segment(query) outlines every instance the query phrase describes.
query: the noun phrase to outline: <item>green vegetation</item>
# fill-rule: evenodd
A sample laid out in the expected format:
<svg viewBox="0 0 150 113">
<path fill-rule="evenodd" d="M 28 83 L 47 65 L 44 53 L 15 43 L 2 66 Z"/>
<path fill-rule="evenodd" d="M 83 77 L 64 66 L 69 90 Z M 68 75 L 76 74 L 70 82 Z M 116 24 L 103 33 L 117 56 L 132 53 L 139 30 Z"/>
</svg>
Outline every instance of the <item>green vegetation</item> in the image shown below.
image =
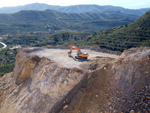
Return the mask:
<svg viewBox="0 0 150 113">
<path fill-rule="evenodd" d="M 73 44 L 79 43 L 78 45 L 80 45 L 80 40 L 81 41 L 91 35 L 91 33 L 85 32 L 83 33 L 75 31 L 69 31 L 69 32 L 53 33 L 55 34 L 47 35 L 37 35 L 33 34 L 27 35 L 15 35 L 9 36 L 3 39 L 3 42 L 10 46 L 11 47 L 17 45 L 21 45 L 23 47 L 31 46 L 36 47 L 38 47 L 50 45 L 58 46 L 56 45 L 68 46 L 70 42 L 71 43 L 75 43 Z"/>
<path fill-rule="evenodd" d="M 109 29 L 108 29 L 103 32 L 101 31 L 97 34 L 93 34 L 93 36 L 88 38 L 86 41 L 85 39 L 86 45 L 93 45 L 95 44 L 98 45 L 102 48 L 105 48 L 110 49 L 116 51 L 122 51 L 126 49 L 128 49 L 134 47 L 146 46 L 150 46 L 150 11 L 147 12 L 147 13 L 132 23 L 130 24 L 126 24 L 123 26 L 116 27 Z"/>
<path fill-rule="evenodd" d="M 17 53 L 17 50 L 16 49 L 12 50 L 11 50 L 7 48 L 3 49 L 0 51 L 0 76 L 3 76 L 5 74 L 13 71 L 15 61 L 15 57 Z"/>
<path fill-rule="evenodd" d="M 14 67 L 14 62 L 13 64 L 9 64 L 1 66 L 0 67 L 0 76 L 2 76 L 7 73 L 12 72 Z"/>
<path fill-rule="evenodd" d="M 92 32 L 90 33 L 92 33 L 96 31 L 99 31 L 99 29 L 106 29 L 117 26 L 123 25 L 126 23 L 128 24 L 140 17 L 138 15 L 123 13 L 119 11 L 108 11 L 93 13 L 89 13 L 91 12 L 76 14 L 78 13 L 63 13 L 56 11 L 52 10 L 40 11 L 31 10 L 33 11 L 21 11 L 16 13 L 10 14 L 0 14 L 0 35 L 9 34 L 13 35 L 14 34 L 22 35 L 23 34 L 51 34 L 56 32 L 69 31 Z"/>
</svg>

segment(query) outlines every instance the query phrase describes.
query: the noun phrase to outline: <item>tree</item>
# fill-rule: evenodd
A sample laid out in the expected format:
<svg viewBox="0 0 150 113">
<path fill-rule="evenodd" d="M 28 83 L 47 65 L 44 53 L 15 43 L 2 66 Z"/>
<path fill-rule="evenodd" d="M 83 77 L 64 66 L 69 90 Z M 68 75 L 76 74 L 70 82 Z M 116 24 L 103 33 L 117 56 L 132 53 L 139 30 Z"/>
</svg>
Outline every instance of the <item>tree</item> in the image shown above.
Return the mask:
<svg viewBox="0 0 150 113">
<path fill-rule="evenodd" d="M 77 37 L 75 36 L 74 35 L 74 40 L 77 41 Z"/>
<path fill-rule="evenodd" d="M 97 35 L 97 32 L 94 32 L 93 35 L 93 37 Z"/>
<path fill-rule="evenodd" d="M 54 41 L 57 42 L 59 41 L 57 35 L 54 35 Z"/>
<path fill-rule="evenodd" d="M 5 52 L 5 56 L 9 55 L 7 54 L 9 53 Z"/>
<path fill-rule="evenodd" d="M 125 27 L 128 27 L 128 24 L 126 22 Z"/>
</svg>

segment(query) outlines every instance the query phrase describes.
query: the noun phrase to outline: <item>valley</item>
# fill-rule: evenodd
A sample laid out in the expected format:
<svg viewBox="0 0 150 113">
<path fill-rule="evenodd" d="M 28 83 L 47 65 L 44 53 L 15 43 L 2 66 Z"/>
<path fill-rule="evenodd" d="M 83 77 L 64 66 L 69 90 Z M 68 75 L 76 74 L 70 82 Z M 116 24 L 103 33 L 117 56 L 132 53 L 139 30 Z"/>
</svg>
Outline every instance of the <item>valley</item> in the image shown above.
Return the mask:
<svg viewBox="0 0 150 113">
<path fill-rule="evenodd" d="M 0 53 L 1 54 L 0 59 L 1 69 L 5 70 L 1 70 L 1 77 L 6 72 L 11 72 L 6 70 L 5 69 L 10 67 L 10 70 L 13 70 L 14 63 L 15 59 L 15 55 L 16 55 L 18 50 L 16 49 L 12 50 L 8 49 L 18 45 L 22 47 L 42 47 L 61 46 L 61 47 L 65 46 L 65 47 L 71 44 L 74 45 L 81 47 L 97 45 L 98 48 L 111 50 L 123 52 L 125 50 L 134 47 L 139 47 L 148 46 L 150 45 L 149 41 L 150 39 L 149 30 L 150 32 L 149 25 L 149 21 L 150 23 L 149 16 L 149 11 L 139 18 L 133 22 L 129 24 L 125 24 L 120 26 L 104 30 L 99 28 L 99 27 L 103 27 L 100 25 L 103 23 L 103 26 L 107 27 L 107 24 L 111 25 L 112 24 L 103 17 L 99 16 L 103 13 L 96 13 L 74 14 L 68 14 L 50 10 L 46 10 L 48 11 L 23 11 L 9 15 L 7 14 L 5 15 L 7 19 L 6 18 L 4 22 L 11 23 L 17 22 L 16 17 L 22 19 L 19 21 L 29 21 L 31 20 L 35 22 L 40 22 L 44 22 L 43 19 L 49 18 L 56 21 L 56 22 L 58 26 L 57 27 L 64 24 L 58 21 L 63 18 L 68 18 L 68 22 L 66 20 L 64 25 L 71 25 L 70 22 L 73 22 L 73 24 L 76 24 L 72 21 L 75 20 L 75 17 L 78 22 L 80 17 L 84 21 L 86 17 L 87 18 L 89 18 L 92 22 L 94 18 L 98 17 L 102 19 L 103 20 L 99 20 L 102 23 L 98 25 L 98 21 L 96 23 L 92 23 L 93 25 L 89 26 L 89 24 L 85 24 L 85 26 L 82 25 L 84 24 L 77 24 L 72 27 L 74 30 L 77 29 L 80 31 L 71 31 L 68 29 L 60 30 L 56 30 L 56 26 L 50 26 L 50 24 L 55 24 L 51 20 L 49 25 L 43 23 L 40 27 L 41 31 L 38 30 L 39 28 L 35 29 L 36 24 L 33 26 L 29 25 L 35 23 L 29 23 L 26 27 L 27 22 L 22 26 L 16 26 L 16 30 L 14 24 L 10 25 L 2 26 L 0 27 L 5 27 L 1 30 L 11 34 L 2 34 L 5 32 L 1 32 L 3 38 L 0 40 L 7 45 L 7 48 L 3 49 Z M 110 14 L 106 17 L 110 17 L 115 15 L 118 13 L 117 15 L 122 15 L 124 14 L 116 11 L 109 12 L 111 11 L 105 11 Z M 84 29 L 81 30 L 79 26 L 84 27 L 87 31 L 85 32 L 80 32 Z M 11 22 L 7 17 L 8 16 L 9 16 L 15 20 Z M 40 17 L 40 19 L 35 19 L 33 15 L 33 14 L 38 17 Z M 87 29 L 93 30 L 94 32 L 95 33 L 90 32 L 89 33 Z M 107 18 L 110 20 L 116 25 L 112 20 L 115 18 Z M 129 14 L 128 17 L 131 18 L 134 16 Z M 103 19 L 108 22 L 105 25 Z M 44 25 L 48 26 L 43 28 L 42 29 L 43 24 Z M 99 30 L 97 33 L 95 30 L 95 28 Z M 55 18 L 51 18 L 50 14 L 51 15 Z M 25 15 L 29 15 L 28 18 Z M 59 19 L 54 19 L 57 17 Z M 75 27 L 76 25 L 76 28 L 74 29 L 73 27 Z M 25 16 L 20 16 L 24 14 L 24 15 Z M 41 15 L 45 14 L 45 16 Z M 98 28 L 95 26 L 99 26 Z M 13 27 L 13 31 L 12 29 L 11 27 Z M 7 31 L 11 30 L 11 32 Z M 23 32 L 19 31 L 22 30 Z M 15 16 L 15 18 L 12 17 Z M 72 18 L 72 20 L 69 19 Z M 32 15 L 29 14 L 31 13 Z M 116 20 L 115 21 L 118 23 Z"/>
<path fill-rule="evenodd" d="M 28 10 L 24 10 L 22 11 L 10 14 L 0 14 L 0 35 L 6 35 L 4 34 L 12 35 L 16 34 L 20 35 L 29 34 L 52 34 L 57 32 L 68 31 L 88 32 L 92 33 L 95 32 L 99 32 L 100 29 L 104 30 L 110 28 L 122 25 L 129 24 L 141 16 L 137 15 L 125 13 L 118 11 L 108 11 L 93 13 L 89 12 L 83 13 L 63 13 L 58 11 L 52 10 L 38 11 L 34 10 L 26 11 Z"/>
</svg>

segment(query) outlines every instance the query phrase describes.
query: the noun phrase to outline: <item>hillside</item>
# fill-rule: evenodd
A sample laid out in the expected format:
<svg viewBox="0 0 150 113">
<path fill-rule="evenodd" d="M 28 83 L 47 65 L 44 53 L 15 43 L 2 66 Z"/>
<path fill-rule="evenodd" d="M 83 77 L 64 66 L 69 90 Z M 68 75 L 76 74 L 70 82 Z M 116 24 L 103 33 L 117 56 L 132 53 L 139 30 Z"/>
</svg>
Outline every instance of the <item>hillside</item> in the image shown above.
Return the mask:
<svg viewBox="0 0 150 113">
<path fill-rule="evenodd" d="M 13 35 L 9 35 L 3 38 L 1 41 L 7 44 L 9 48 L 14 46 L 16 45 L 20 45 L 23 47 L 29 47 L 34 46 L 32 47 L 52 46 L 56 46 L 58 45 L 63 46 L 67 46 L 70 44 L 78 46 L 90 46 L 97 45 L 101 47 L 99 48 L 103 48 L 115 51 L 122 51 L 134 47 L 146 46 L 150 46 L 149 25 L 150 21 L 149 19 L 149 15 L 150 11 L 147 12 L 147 13 L 132 23 L 130 24 L 126 24 L 123 26 L 115 27 L 104 31 L 100 30 L 99 33 L 94 32 L 93 34 L 86 32 L 78 32 L 74 31 L 70 32 L 70 31 L 51 34 L 44 34 L 43 36 L 42 32 L 29 32 L 29 34 L 22 35 L 20 34 Z M 6 48 L 1 51 L 0 52 L 1 56 L 0 57 L 0 69 L 1 67 L 0 75 L 3 75 L 13 69 L 15 55 L 17 50 L 10 50 Z M 24 16 L 20 11 L 18 17 Z M 38 16 L 42 18 L 43 18 L 40 13 L 38 13 L 39 14 Z M 84 16 L 80 15 L 80 18 L 84 18 Z M 24 21 L 29 19 L 24 17 Z M 18 15 L 18 13 L 16 13 L 12 15 Z M 57 13 L 53 13 L 50 15 L 54 15 Z M 61 15 L 57 15 L 57 17 L 61 17 Z M 10 15 L 6 15 L 12 17 L 14 17 Z M 30 18 L 34 20 L 36 18 Z M 73 16 L 72 14 L 69 18 Z M 9 68 L 9 70 L 5 69 Z M 29 13 L 28 10 L 27 13 Z M 48 27 L 47 25 L 48 29 L 50 26 Z"/>
<path fill-rule="evenodd" d="M 109 29 L 105 30 L 104 32 L 102 31 L 98 34 L 94 34 L 92 37 L 88 38 L 85 42 L 87 41 L 86 45 L 87 44 L 91 45 L 95 44 L 99 45 L 102 48 L 107 48 L 107 49 L 123 51 L 125 49 L 131 48 L 134 47 L 146 46 L 150 46 L 150 15 L 150 11 L 149 11 L 135 21 L 129 24 L 127 24 L 123 26 L 116 27 Z"/>
<path fill-rule="evenodd" d="M 13 13 L 18 12 L 22 10 L 36 10 L 43 11 L 49 9 L 55 10 L 66 13 L 78 13 L 93 12 L 99 12 L 108 10 L 115 11 L 120 11 L 125 13 L 129 13 L 133 14 L 140 15 L 140 16 L 147 12 L 150 8 L 136 9 L 126 9 L 122 7 L 114 6 L 107 6 L 91 5 L 82 5 L 66 6 L 56 6 L 40 3 L 32 3 L 34 4 L 30 4 L 22 6 L 10 7 L 6 7 L 0 8 L 0 13 Z"/>
<path fill-rule="evenodd" d="M 31 10 L 29 11 L 21 11 L 16 13 L 10 14 L 0 14 L 0 35 L 5 34 L 18 34 L 16 33 L 23 34 L 21 33 L 27 34 L 33 32 L 39 32 L 39 31 L 43 33 L 46 32 L 47 34 L 49 33 L 53 33 L 57 31 L 59 31 L 60 33 L 61 30 L 66 31 L 73 30 L 83 32 L 85 31 L 90 32 L 98 31 L 101 29 L 106 29 L 117 26 L 123 25 L 127 23 L 128 24 L 140 17 L 137 15 L 130 14 L 119 12 L 121 11 L 107 11 L 95 13 L 89 13 L 91 12 L 83 13 L 79 13 L 81 14 L 75 13 L 64 13 L 52 10 L 40 11 Z"/>
<path fill-rule="evenodd" d="M 1 41 L 7 44 L 9 47 L 0 51 L 1 56 L 0 57 L 0 70 L 1 68 L 0 74 L 1 76 L 8 72 L 12 71 L 14 66 L 15 56 L 17 51 L 16 49 L 12 50 L 8 49 L 16 45 L 20 45 L 23 47 L 29 47 L 33 46 L 34 47 L 51 46 L 55 46 L 59 45 L 63 46 L 67 46 L 70 44 L 78 46 L 90 46 L 97 45 L 101 47 L 99 48 L 103 48 L 115 51 L 121 51 L 121 52 L 126 49 L 134 47 L 146 46 L 150 46 L 149 35 L 149 12 L 148 12 L 140 18 L 138 19 L 134 22 L 130 24 L 126 24 L 122 26 L 112 28 L 105 31 L 100 30 L 98 33 L 94 32 L 93 34 L 86 32 L 66 31 L 68 32 L 59 31 L 59 33 L 55 33 L 51 34 L 53 32 L 57 31 L 55 25 L 55 30 L 48 31 L 43 33 L 43 30 L 42 32 L 36 31 L 38 32 L 30 32 L 26 34 L 22 35 L 20 31 L 19 34 L 4 36 L 4 37 Z M 35 11 L 36 18 L 31 18 L 35 16 L 31 16 L 30 11 L 24 11 L 12 14 L 13 15 L 4 15 L 6 16 L 5 21 L 11 22 L 8 17 L 14 18 L 13 17 L 13 16 L 19 18 L 23 17 L 23 20 L 27 21 L 32 20 L 36 20 L 37 16 L 38 17 L 42 20 L 45 16 L 45 18 L 50 16 L 51 15 L 53 15 L 53 17 L 57 16 L 58 18 L 62 18 L 60 11 L 59 13 L 55 13 L 55 11 L 52 11 L 52 12 L 48 10 L 47 11 L 52 14 L 43 16 L 41 16 L 42 13 L 37 12 L 39 11 Z M 19 31 L 24 30 L 26 28 L 30 30 L 32 26 L 33 22 L 30 25 L 28 22 L 28 26 L 23 26 L 27 24 L 25 23 L 22 27 L 18 26 Z M 86 14 L 85 13 L 86 16 L 84 16 L 76 14 L 76 18 L 82 18 L 86 17 L 90 18 L 91 17 L 87 15 L 90 14 L 90 13 Z M 69 16 L 64 14 L 65 18 L 73 18 L 73 14 Z M 114 16 L 112 12 L 110 13 L 106 11 L 106 12 L 112 16 Z M 39 29 L 38 28 L 36 29 L 35 25 L 33 29 L 34 31 Z M 47 29 L 50 29 L 51 26 L 47 26 L 46 30 Z M 22 12 L 25 12 L 27 16 L 23 15 Z M 12 25 L 13 29 L 10 29 L 11 31 L 16 27 Z M 105 23 L 100 23 L 103 25 L 107 26 L 106 25 Z M 119 15 L 123 14 L 118 12 Z M 97 13 L 95 13 L 95 15 L 92 13 L 95 16 L 95 18 Z M 93 27 L 89 27 L 90 30 Z M 92 23 L 93 25 L 97 23 Z M 15 15 L 19 15 L 18 17 Z M 5 32 L 7 32 L 10 30 L 8 29 L 9 30 Z M 30 16 L 30 18 L 26 18 L 29 17 Z M 36 22 L 39 23 L 41 22 Z M 1 29 L 2 30 L 5 28 Z"/>
<path fill-rule="evenodd" d="M 113 55 L 94 51 L 88 49 L 84 49 L 85 53 L 87 50 L 91 56 L 86 60 L 74 60 L 74 55 L 76 51 L 73 51 L 72 57 L 68 56 L 68 49 L 57 49 L 35 48 L 31 47 L 29 48 L 23 48 L 18 51 L 16 58 L 15 67 L 12 73 L 9 73 L 0 78 L 0 112 L 3 113 L 19 113 L 23 112 L 36 113 L 102 113 L 116 113 L 140 113 L 145 113 L 150 112 L 150 75 L 150 48 L 133 48 L 122 53 L 120 57 L 116 55 Z"/>
</svg>

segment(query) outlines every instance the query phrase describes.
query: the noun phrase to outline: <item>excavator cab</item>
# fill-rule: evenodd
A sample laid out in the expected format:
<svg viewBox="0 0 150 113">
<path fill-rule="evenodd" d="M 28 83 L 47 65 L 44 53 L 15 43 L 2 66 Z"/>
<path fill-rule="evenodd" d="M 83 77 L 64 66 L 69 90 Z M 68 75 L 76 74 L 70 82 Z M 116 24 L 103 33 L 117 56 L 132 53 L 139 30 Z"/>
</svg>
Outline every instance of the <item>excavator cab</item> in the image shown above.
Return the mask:
<svg viewBox="0 0 150 113">
<path fill-rule="evenodd" d="M 70 45 L 70 52 L 67 52 L 71 54 L 72 52 L 73 47 L 74 49 L 79 50 L 77 52 L 77 56 L 74 57 L 77 59 L 87 59 L 89 55 L 87 54 L 89 53 L 82 53 L 80 49 L 81 48 L 79 48 L 75 46 Z"/>
</svg>

